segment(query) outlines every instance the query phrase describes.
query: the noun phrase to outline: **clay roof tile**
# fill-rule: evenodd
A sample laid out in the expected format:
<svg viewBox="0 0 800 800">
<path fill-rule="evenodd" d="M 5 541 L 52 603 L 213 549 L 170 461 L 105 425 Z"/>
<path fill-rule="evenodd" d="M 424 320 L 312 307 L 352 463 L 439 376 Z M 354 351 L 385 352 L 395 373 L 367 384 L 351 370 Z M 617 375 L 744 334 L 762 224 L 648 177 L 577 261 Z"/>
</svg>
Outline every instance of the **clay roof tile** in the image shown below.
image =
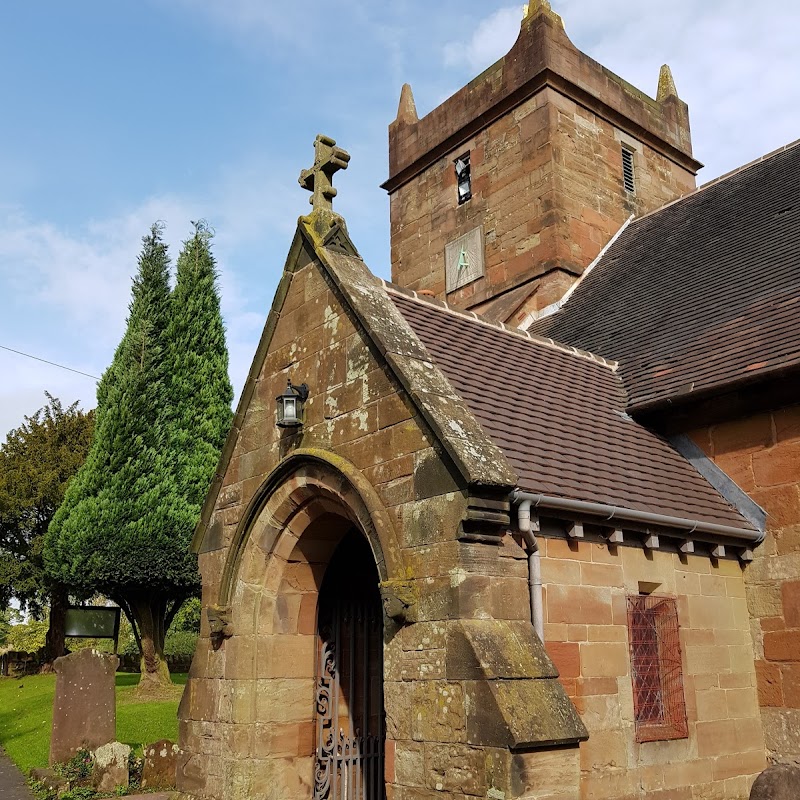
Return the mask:
<svg viewBox="0 0 800 800">
<path fill-rule="evenodd" d="M 610 363 L 537 337 L 530 337 L 449 308 L 440 302 L 426 300 L 387 286 L 391 298 L 432 357 L 483 428 L 502 451 L 519 477 L 519 487 L 523 490 L 744 528 L 749 527 L 736 510 L 681 456 L 666 441 L 633 420 L 626 412 L 627 396 L 622 382 Z"/>
</svg>

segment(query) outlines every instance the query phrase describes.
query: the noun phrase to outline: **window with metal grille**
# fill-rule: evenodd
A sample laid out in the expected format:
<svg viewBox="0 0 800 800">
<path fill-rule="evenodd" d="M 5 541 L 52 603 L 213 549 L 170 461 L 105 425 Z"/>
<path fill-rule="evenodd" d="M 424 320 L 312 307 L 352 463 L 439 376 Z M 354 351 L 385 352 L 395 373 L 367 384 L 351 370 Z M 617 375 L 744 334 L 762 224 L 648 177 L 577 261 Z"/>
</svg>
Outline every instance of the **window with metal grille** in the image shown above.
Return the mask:
<svg viewBox="0 0 800 800">
<path fill-rule="evenodd" d="M 470 156 L 469 151 L 467 153 L 459 157 L 454 163 L 457 182 L 457 193 L 459 205 L 471 199 L 471 179 Z"/>
<path fill-rule="evenodd" d="M 688 735 L 682 672 L 682 660 L 676 599 L 653 595 L 628 596 L 628 617 L 636 738 L 640 742 L 684 738 Z"/>
<path fill-rule="evenodd" d="M 623 178 L 623 182 L 625 190 L 630 193 L 635 193 L 636 189 L 634 163 L 634 151 L 627 146 L 623 145 L 621 149 L 622 156 Z"/>
</svg>

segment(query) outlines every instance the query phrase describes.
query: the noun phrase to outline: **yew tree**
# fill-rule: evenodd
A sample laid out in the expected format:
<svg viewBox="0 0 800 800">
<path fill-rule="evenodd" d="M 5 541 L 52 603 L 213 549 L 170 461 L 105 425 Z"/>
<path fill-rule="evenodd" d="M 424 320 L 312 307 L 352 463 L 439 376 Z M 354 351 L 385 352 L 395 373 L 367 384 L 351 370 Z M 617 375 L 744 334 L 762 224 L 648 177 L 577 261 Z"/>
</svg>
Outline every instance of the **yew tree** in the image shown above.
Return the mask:
<svg viewBox="0 0 800 800">
<path fill-rule="evenodd" d="M 196 594 L 200 586 L 196 558 L 190 551 L 190 543 L 230 419 L 231 390 L 227 375 L 227 354 L 213 267 L 211 282 L 188 285 L 179 266 L 177 287 L 170 293 L 168 252 L 160 226 L 155 225 L 146 236 L 133 286 L 127 329 L 112 362 L 99 384 L 95 434 L 86 463 L 69 487 L 63 504 L 50 524 L 44 558 L 51 574 L 86 593 L 99 592 L 120 604 L 129 620 L 142 657 L 142 685 L 168 683 L 169 675 L 164 656 L 164 641 L 170 622 L 186 599 Z M 186 305 L 192 290 L 211 294 L 211 300 L 191 303 L 194 317 L 188 326 Z M 205 401 L 218 410 L 213 414 L 201 406 Z M 202 235 L 198 229 L 186 247 Z M 196 332 L 206 329 L 213 333 L 203 336 Z"/>
<path fill-rule="evenodd" d="M 51 577 L 44 568 L 42 553 L 44 537 L 50 522 L 63 499 L 67 485 L 85 460 L 92 439 L 93 412 L 84 413 L 75 403 L 65 408 L 57 398 L 46 392 L 47 404 L 30 416 L 26 416 L 22 425 L 8 433 L 5 443 L 0 446 L 0 608 L 6 608 L 12 597 L 17 599 L 21 608 L 38 620 L 48 614 L 49 626 L 46 641 L 45 664 L 49 664 L 64 653 L 64 624 L 69 588 Z"/>
</svg>

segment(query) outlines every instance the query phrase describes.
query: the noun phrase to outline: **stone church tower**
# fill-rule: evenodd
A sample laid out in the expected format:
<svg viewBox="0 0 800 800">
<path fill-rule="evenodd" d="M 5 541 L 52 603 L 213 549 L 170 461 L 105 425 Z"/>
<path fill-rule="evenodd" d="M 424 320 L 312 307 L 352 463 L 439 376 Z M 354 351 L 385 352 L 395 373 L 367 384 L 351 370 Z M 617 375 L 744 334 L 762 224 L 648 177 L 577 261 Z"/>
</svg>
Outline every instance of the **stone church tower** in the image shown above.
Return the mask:
<svg viewBox="0 0 800 800">
<path fill-rule="evenodd" d="M 535 0 L 527 7 L 518 39 L 508 54 L 422 119 L 418 119 L 410 86 L 404 85 L 397 117 L 389 129 L 389 178 L 384 185 L 391 197 L 391 247 L 392 281 L 402 287 L 433 294 L 452 305 L 472 309 L 496 321 L 515 323 L 558 300 L 629 218 L 655 209 L 695 188 L 695 175 L 702 165 L 692 157 L 687 105 L 678 97 L 669 68 L 663 66 L 655 101 L 575 48 L 547 0 Z"/>
</svg>

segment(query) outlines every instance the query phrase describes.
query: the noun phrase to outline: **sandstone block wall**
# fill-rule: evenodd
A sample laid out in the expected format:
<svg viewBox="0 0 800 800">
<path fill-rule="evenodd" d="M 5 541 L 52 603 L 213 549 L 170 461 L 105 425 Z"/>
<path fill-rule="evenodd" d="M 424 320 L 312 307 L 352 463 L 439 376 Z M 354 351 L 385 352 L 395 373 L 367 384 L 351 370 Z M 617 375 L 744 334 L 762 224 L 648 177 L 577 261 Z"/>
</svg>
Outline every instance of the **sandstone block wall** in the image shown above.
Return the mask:
<svg viewBox="0 0 800 800">
<path fill-rule="evenodd" d="M 770 760 L 800 763 L 800 405 L 785 408 L 692 431 L 692 437 L 706 453 L 722 469 L 767 512 L 767 540 L 755 552 L 755 559 L 747 568 L 744 575 L 756 658 L 759 698 L 767 748 Z"/>
<path fill-rule="evenodd" d="M 688 165 L 700 166 L 693 161 L 687 106 L 670 90 L 666 97 L 656 101 L 577 49 L 569 38 L 561 21 L 549 13 L 533 13 L 522 21 L 519 36 L 509 52 L 423 118 L 416 120 L 416 112 L 400 113 L 389 129 L 389 176 L 386 186 L 391 192 L 395 184 L 419 169 L 420 165 L 447 142 L 457 138 L 465 139 L 464 132 L 496 118 L 547 82 L 600 107 L 607 116 L 638 130 Z"/>
<path fill-rule="evenodd" d="M 434 454 L 409 405 L 400 398 L 317 267 L 311 264 L 295 272 L 253 400 L 248 410 L 200 556 L 204 607 L 217 603 L 227 551 L 244 512 L 259 486 L 284 456 L 299 447 L 329 450 L 344 456 L 368 477 L 399 526 L 414 495 L 414 473 Z M 243 559 L 243 570 L 235 588 L 233 604 L 236 635 L 215 651 L 204 623 L 182 709 L 181 745 L 191 756 L 179 780 L 184 790 L 202 797 L 268 797 L 268 785 L 294 786 L 298 796 L 311 796 L 314 727 L 308 715 L 313 706 L 316 635 L 316 599 L 324 565 L 309 567 L 296 558 L 286 587 L 283 574 L 274 578 L 275 585 L 264 585 L 270 554 L 262 550 L 255 536 Z M 311 386 L 300 442 L 275 427 L 275 397 L 285 389 L 288 366 L 291 380 Z M 443 505 L 459 506 L 461 498 L 451 480 L 440 491 Z"/>
<path fill-rule="evenodd" d="M 384 589 L 410 605 L 405 623 L 386 618 L 384 634 L 384 697 L 386 716 L 385 777 L 388 797 L 418 800 L 434 796 L 447 800 L 492 796 L 577 800 L 577 748 L 543 752 L 511 752 L 512 745 L 530 743 L 539 730 L 561 732 L 565 713 L 546 688 L 554 687 L 574 714 L 529 623 L 525 553 L 490 528 L 482 532 L 487 542 L 465 540 L 460 531 L 469 498 L 423 424 L 314 262 L 295 272 L 200 552 L 204 607 L 230 605 L 230 630 L 222 641 L 212 639 L 206 616 L 180 710 L 180 744 L 185 755 L 178 770 L 178 789 L 195 797 L 219 800 L 299 800 L 312 795 L 315 747 L 316 612 L 319 588 L 334 547 L 354 523 L 377 534 L 371 539 Z M 281 460 L 298 451 L 315 452 L 345 472 L 307 466 L 272 489 L 241 540 L 239 524 L 264 481 Z M 310 385 L 305 424 L 300 434 L 281 432 L 274 424 L 275 398 L 286 386 L 287 366 L 292 380 Z M 361 494 L 371 503 L 357 519 L 346 516 L 361 502 L 344 476 L 354 474 L 369 485 Z M 227 597 L 223 589 L 232 557 L 238 562 Z"/>
<path fill-rule="evenodd" d="M 446 296 L 453 305 L 474 308 L 529 280 L 536 297 L 521 313 L 541 308 L 558 299 L 631 214 L 643 214 L 694 189 L 697 164 L 692 158 L 686 105 L 673 95 L 658 102 L 646 96 L 576 49 L 551 16 L 542 15 L 524 21 L 519 38 L 510 53 L 424 118 L 415 122 L 404 114 L 390 126 L 390 178 L 386 185 L 391 197 L 392 281 L 413 290 L 428 290 L 445 300 L 444 245 L 481 224 L 485 241 L 485 276 Z M 454 160 L 468 151 L 471 159 L 472 199 L 458 206 Z M 622 184 L 622 142 L 634 150 L 637 192 L 629 195 Z"/>
<path fill-rule="evenodd" d="M 514 286 L 558 269 L 539 289 L 534 307 L 541 308 L 560 298 L 571 282 L 597 255 L 630 215 L 649 212 L 695 188 L 694 176 L 658 152 L 622 132 L 601 117 L 548 87 L 437 161 L 423 173 L 391 194 L 392 281 L 413 290 L 426 289 L 460 307 L 473 307 Z M 479 225 L 483 225 L 485 246 L 485 277 L 445 295 L 445 244 Z M 471 159 L 472 199 L 461 206 L 457 205 L 454 159 L 469 150 Z M 635 149 L 637 193 L 629 196 L 622 185 L 622 140 Z"/>
<path fill-rule="evenodd" d="M 581 798 L 624 800 L 662 798 L 672 800 L 746 800 L 752 780 L 765 766 L 764 743 L 761 730 L 745 586 L 740 565 L 734 561 L 713 562 L 708 559 L 657 551 L 647 555 L 641 549 L 583 542 L 572 544 L 560 539 L 545 539 L 543 548 L 542 575 L 545 586 L 545 644 L 591 735 L 580 747 Z M 626 601 L 627 594 L 638 594 L 640 581 L 655 593 L 677 597 L 683 664 L 683 675 L 689 735 L 686 739 L 636 743 Z"/>
</svg>

